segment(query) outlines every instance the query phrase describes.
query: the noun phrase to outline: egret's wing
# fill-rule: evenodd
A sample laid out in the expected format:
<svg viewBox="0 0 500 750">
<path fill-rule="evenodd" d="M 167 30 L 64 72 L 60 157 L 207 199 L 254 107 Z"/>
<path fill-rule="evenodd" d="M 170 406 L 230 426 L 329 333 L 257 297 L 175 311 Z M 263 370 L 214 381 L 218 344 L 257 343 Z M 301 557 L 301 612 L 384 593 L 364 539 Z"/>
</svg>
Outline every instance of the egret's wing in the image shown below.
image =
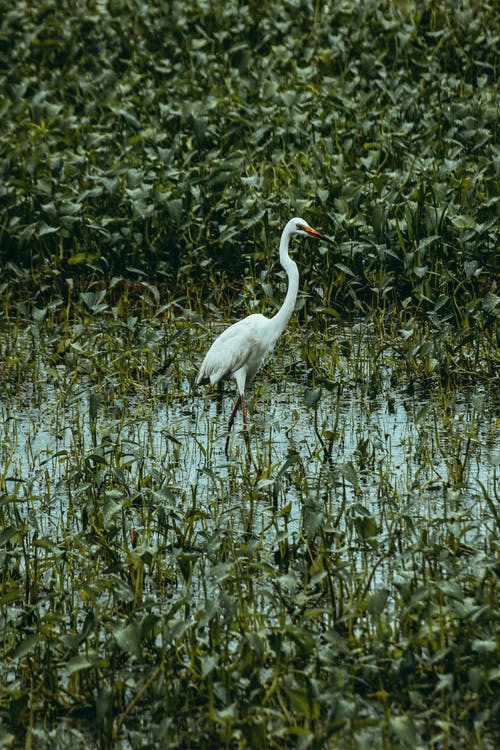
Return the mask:
<svg viewBox="0 0 500 750">
<path fill-rule="evenodd" d="M 258 367 L 263 356 L 260 345 L 264 337 L 260 334 L 267 322 L 267 318 L 259 314 L 249 316 L 225 329 L 213 343 L 204 359 L 196 380 L 197 384 L 207 379 L 213 384 L 227 377 L 248 363 L 255 363 L 259 359 Z"/>
</svg>

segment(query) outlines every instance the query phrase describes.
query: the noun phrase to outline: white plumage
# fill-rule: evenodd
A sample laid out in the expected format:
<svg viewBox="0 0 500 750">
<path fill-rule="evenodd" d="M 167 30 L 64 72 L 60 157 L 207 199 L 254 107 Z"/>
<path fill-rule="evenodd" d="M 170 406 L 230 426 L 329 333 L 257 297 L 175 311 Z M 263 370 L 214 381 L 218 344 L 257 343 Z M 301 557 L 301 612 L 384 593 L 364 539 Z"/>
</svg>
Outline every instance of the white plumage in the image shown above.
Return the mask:
<svg viewBox="0 0 500 750">
<path fill-rule="evenodd" d="M 287 253 L 291 236 L 298 235 L 309 236 L 318 239 L 328 239 L 311 227 L 304 219 L 294 218 L 285 225 L 280 242 L 280 261 L 288 277 L 288 289 L 283 305 L 273 317 L 268 318 L 261 314 L 252 314 L 228 327 L 213 342 L 203 361 L 195 381 L 195 385 L 208 381 L 214 384 L 227 377 L 234 376 L 239 394 L 229 420 L 226 447 L 227 452 L 230 431 L 240 404 L 242 409 L 245 439 L 248 443 L 244 394 L 246 389 L 251 383 L 267 355 L 271 352 L 293 313 L 298 291 L 299 275 L 297 266 Z"/>
</svg>

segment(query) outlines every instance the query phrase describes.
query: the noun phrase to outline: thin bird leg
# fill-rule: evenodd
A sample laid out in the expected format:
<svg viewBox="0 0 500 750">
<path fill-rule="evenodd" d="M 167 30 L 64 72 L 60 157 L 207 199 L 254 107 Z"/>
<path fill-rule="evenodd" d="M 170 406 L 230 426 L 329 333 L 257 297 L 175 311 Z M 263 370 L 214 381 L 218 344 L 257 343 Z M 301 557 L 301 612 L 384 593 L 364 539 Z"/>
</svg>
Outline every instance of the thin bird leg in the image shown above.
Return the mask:
<svg viewBox="0 0 500 750">
<path fill-rule="evenodd" d="M 247 428 L 247 416 L 246 405 L 245 401 L 244 396 L 241 396 L 241 405 L 243 421 L 243 428 L 244 438 L 248 449 L 249 447 L 249 438 Z"/>
<path fill-rule="evenodd" d="M 243 428 L 246 433 L 247 430 L 247 418 L 246 403 L 244 397 L 245 396 L 241 396 L 241 406 L 243 421 Z"/>
<path fill-rule="evenodd" d="M 239 395 L 236 401 L 233 409 L 229 418 L 228 425 L 228 429 L 225 447 L 225 451 L 227 455 L 228 449 L 230 432 L 234 422 L 237 411 L 240 406 L 242 402 L 242 397 L 243 396 Z"/>
<path fill-rule="evenodd" d="M 228 432 L 230 432 L 235 419 L 236 414 L 238 409 L 242 403 L 242 397 L 243 396 L 239 395 L 236 401 L 228 422 Z"/>
</svg>

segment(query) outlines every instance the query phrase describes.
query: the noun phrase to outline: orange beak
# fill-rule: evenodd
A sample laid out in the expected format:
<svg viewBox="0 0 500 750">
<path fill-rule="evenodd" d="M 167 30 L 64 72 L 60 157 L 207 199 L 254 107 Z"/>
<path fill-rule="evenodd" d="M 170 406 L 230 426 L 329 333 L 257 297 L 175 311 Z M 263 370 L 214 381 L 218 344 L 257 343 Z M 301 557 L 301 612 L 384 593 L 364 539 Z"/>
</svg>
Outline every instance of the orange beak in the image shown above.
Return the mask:
<svg viewBox="0 0 500 750">
<path fill-rule="evenodd" d="M 325 236 L 321 234 L 321 233 L 309 226 L 302 225 L 301 228 L 303 231 L 307 232 L 310 236 L 320 240 L 323 240 L 328 242 L 332 242 L 332 240 Z"/>
</svg>

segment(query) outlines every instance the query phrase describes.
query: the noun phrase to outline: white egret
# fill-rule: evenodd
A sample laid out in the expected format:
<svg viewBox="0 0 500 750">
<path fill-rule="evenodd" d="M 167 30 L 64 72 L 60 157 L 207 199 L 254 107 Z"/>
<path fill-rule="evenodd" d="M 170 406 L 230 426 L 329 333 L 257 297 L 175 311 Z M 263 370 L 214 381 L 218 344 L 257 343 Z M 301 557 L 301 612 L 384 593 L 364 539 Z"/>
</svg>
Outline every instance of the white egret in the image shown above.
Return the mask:
<svg viewBox="0 0 500 750">
<path fill-rule="evenodd" d="M 330 241 L 301 218 L 293 218 L 285 225 L 280 242 L 280 262 L 288 277 L 288 289 L 283 305 L 273 317 L 269 318 L 261 314 L 252 314 L 228 327 L 213 342 L 204 359 L 195 380 L 195 387 L 201 383 L 208 381 L 213 384 L 231 376 L 235 379 L 238 391 L 237 400 L 229 418 L 226 445 L 227 452 L 230 432 L 238 409 L 241 405 L 245 440 L 248 446 L 247 420 L 245 400 L 245 391 L 252 381 L 267 355 L 271 352 L 287 324 L 294 310 L 299 286 L 299 272 L 296 264 L 290 257 L 288 251 L 290 239 L 296 234 L 317 239 Z"/>
</svg>

